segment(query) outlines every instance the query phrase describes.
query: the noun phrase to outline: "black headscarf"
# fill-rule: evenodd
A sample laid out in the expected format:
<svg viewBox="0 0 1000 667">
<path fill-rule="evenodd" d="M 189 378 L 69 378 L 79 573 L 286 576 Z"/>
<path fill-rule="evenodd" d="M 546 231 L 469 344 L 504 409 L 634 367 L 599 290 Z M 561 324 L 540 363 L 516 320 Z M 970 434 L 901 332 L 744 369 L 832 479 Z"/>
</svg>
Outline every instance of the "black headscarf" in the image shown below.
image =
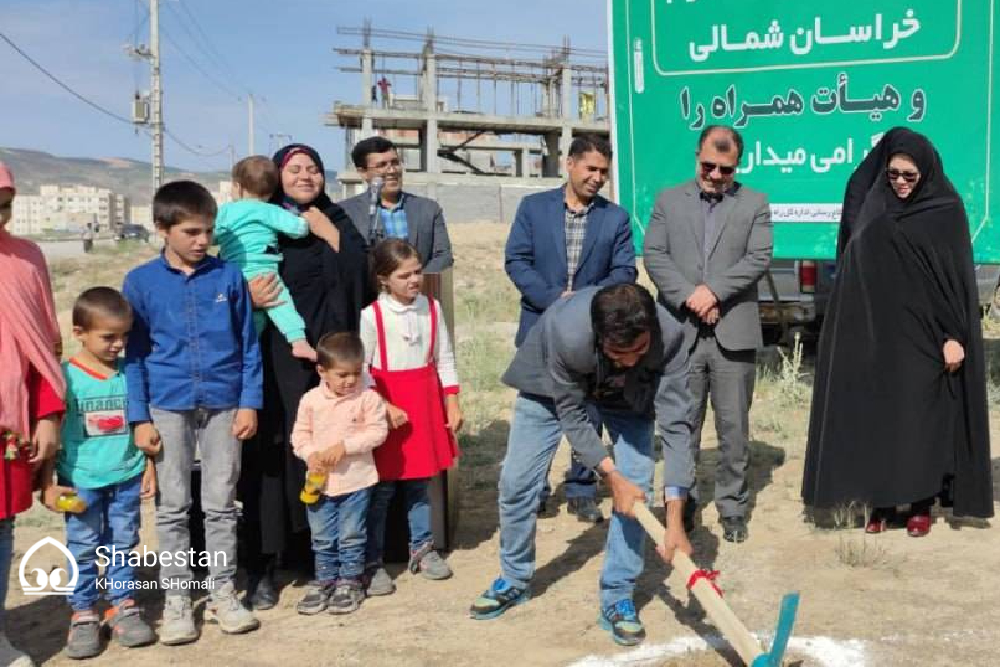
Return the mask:
<svg viewBox="0 0 1000 667">
<path fill-rule="evenodd" d="M 961 199 L 946 176 L 938 152 L 925 137 L 902 127 L 889 131 L 855 171 L 846 189 L 837 253 L 837 273 L 820 339 L 803 492 L 807 505 L 825 508 L 856 500 L 879 508 L 921 501 L 950 489 L 956 514 L 981 517 L 993 516 L 984 354 L 969 226 Z M 886 174 L 889 161 L 896 154 L 907 154 L 920 170 L 920 179 L 907 199 L 896 197 Z M 957 373 L 945 371 L 942 346 L 949 338 L 961 343 L 966 357 Z"/>
</svg>

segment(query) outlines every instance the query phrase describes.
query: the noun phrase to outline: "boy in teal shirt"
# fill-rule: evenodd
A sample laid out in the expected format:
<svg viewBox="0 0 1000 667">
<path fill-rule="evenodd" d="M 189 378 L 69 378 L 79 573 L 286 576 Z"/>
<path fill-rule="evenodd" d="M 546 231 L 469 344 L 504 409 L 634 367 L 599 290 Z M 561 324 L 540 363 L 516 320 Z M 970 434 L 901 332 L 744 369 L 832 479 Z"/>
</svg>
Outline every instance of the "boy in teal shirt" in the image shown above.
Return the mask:
<svg viewBox="0 0 1000 667">
<path fill-rule="evenodd" d="M 232 171 L 233 202 L 220 206 L 216 219 L 215 238 L 220 248 L 220 258 L 239 267 L 247 280 L 266 274 L 278 275 L 277 271 L 282 258 L 278 250 L 278 233 L 296 239 L 308 236 L 312 227 L 332 224 L 318 209 L 309 209 L 299 217 L 280 207 L 267 202 L 278 188 L 279 173 L 272 160 L 263 156 L 251 156 L 235 164 Z M 266 315 L 290 344 L 293 356 L 315 362 L 317 353 L 307 340 L 304 321 L 297 311 L 288 290 L 278 277 L 278 285 L 281 290 L 277 305 L 265 309 Z M 263 312 L 254 310 L 254 322 L 258 335 L 266 324 Z"/>
<path fill-rule="evenodd" d="M 43 478 L 43 496 L 46 506 L 58 512 L 57 501 L 62 493 L 74 493 L 87 505 L 80 513 L 66 513 L 67 546 L 77 565 L 78 579 L 69 601 L 73 611 L 66 650 L 70 658 L 92 658 L 100 653 L 100 619 L 95 608 L 99 602 L 98 561 L 104 564 L 110 608 L 103 617 L 113 636 L 122 646 L 135 647 L 154 643 L 155 636 L 134 601 L 135 572 L 127 557 L 139 540 L 141 499 L 155 495 L 155 468 L 134 442 L 126 411 L 127 394 L 125 377 L 119 367 L 119 357 L 132 321 L 130 305 L 118 291 L 108 287 L 97 287 L 84 291 L 73 306 L 73 332 L 82 347 L 79 353 L 61 365 L 67 381 L 66 412 L 62 427 L 62 448 L 54 463 L 59 484 L 52 484 L 51 463 Z"/>
</svg>

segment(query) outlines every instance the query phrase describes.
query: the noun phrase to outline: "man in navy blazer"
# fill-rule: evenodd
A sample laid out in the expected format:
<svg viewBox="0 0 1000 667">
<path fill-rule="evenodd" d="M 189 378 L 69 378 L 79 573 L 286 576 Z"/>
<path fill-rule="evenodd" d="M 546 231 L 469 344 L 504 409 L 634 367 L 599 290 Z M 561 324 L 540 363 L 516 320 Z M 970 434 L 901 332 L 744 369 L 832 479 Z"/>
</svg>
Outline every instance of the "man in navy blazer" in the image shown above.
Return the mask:
<svg viewBox="0 0 1000 667">
<path fill-rule="evenodd" d="M 607 182 L 612 155 L 608 140 L 595 135 L 583 135 L 572 141 L 566 161 L 568 176 L 566 186 L 525 197 L 518 208 L 505 248 L 505 270 L 521 295 L 521 314 L 515 344 L 519 347 L 542 313 L 554 303 L 582 288 L 635 282 L 637 276 L 634 248 L 628 212 L 598 194 Z M 578 462 L 575 456 L 564 480 L 568 507 L 582 521 L 599 524 L 604 518 L 596 504 L 596 473 Z M 551 490 L 546 476 L 544 488 L 540 490 L 539 513 L 544 513 Z"/>
</svg>

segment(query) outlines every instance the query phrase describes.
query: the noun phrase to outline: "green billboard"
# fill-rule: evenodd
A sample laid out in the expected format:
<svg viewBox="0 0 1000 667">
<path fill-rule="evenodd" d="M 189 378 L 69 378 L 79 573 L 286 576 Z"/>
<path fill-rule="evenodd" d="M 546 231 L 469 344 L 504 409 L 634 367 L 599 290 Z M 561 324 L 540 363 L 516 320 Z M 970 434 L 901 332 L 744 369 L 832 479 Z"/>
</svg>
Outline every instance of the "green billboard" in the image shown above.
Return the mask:
<svg viewBox="0 0 1000 667">
<path fill-rule="evenodd" d="M 966 202 L 977 262 L 1000 263 L 1000 238 L 991 220 L 997 218 L 990 186 L 1000 177 L 994 137 L 994 49 L 995 0 L 872 0 L 862 3 L 797 0 L 609 0 L 609 14 L 616 180 L 619 202 L 633 214 L 638 249 L 658 190 L 694 177 L 697 136 L 707 124 L 728 124 L 740 130 L 746 145 L 737 180 L 769 194 L 774 224 L 776 258 L 832 259 L 844 189 L 850 174 L 887 129 L 901 124 L 927 135 L 939 149 L 947 173 Z"/>
</svg>

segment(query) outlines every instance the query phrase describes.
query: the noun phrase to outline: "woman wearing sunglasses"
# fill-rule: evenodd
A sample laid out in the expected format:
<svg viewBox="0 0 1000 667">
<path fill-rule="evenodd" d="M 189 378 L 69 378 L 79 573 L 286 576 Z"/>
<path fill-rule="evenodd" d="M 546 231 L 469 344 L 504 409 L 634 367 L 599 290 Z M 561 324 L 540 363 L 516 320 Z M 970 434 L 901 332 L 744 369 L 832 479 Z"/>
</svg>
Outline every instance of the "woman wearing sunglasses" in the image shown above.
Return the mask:
<svg viewBox="0 0 1000 667">
<path fill-rule="evenodd" d="M 904 519 L 909 536 L 927 536 L 932 526 L 931 509 L 937 497 L 943 506 L 953 505 L 955 516 L 992 517 L 993 509 L 983 341 L 969 227 L 962 200 L 945 174 L 938 153 L 928 139 L 903 127 L 889 131 L 853 174 L 847 185 L 837 249 L 837 273 L 820 339 L 802 494 L 807 507 L 830 508 L 856 503 L 871 509 L 865 531 L 879 534 Z M 898 516 L 896 507 L 909 506 L 907 514 Z"/>
</svg>

